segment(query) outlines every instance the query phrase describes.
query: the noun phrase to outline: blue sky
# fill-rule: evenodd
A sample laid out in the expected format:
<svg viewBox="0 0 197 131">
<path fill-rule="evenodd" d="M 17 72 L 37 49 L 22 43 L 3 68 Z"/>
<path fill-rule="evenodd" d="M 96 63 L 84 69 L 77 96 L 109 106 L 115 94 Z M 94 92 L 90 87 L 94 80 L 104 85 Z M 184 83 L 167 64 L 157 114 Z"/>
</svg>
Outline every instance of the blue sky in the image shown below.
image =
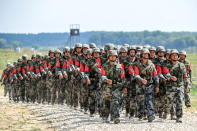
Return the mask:
<svg viewBox="0 0 197 131">
<path fill-rule="evenodd" d="M 80 24 L 82 32 L 87 31 L 102 31 L 140 31 L 147 30 L 154 31 L 152 30 L 171 31 L 197 31 L 197 0 L 0 0 L 0 32 L 15 33 L 29 33 L 52 32 L 69 32 L 69 24 Z"/>
</svg>

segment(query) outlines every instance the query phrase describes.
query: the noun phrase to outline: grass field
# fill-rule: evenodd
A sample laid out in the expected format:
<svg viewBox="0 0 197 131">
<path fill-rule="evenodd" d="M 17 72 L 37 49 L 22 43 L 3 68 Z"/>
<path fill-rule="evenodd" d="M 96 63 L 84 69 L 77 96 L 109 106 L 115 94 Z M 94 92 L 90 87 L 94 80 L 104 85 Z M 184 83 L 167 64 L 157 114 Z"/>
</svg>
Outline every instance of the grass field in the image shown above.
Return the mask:
<svg viewBox="0 0 197 131">
<path fill-rule="evenodd" d="M 12 62 L 17 61 L 18 58 L 25 54 L 29 57 L 31 57 L 32 54 L 37 53 L 35 52 L 34 52 L 28 49 L 22 49 L 21 52 L 16 52 L 13 50 L 9 49 L 3 50 L 5 49 L 0 49 L 0 71 L 2 71 L 5 67 L 8 62 Z M 38 52 L 39 53 L 46 54 L 46 52 Z"/>
</svg>

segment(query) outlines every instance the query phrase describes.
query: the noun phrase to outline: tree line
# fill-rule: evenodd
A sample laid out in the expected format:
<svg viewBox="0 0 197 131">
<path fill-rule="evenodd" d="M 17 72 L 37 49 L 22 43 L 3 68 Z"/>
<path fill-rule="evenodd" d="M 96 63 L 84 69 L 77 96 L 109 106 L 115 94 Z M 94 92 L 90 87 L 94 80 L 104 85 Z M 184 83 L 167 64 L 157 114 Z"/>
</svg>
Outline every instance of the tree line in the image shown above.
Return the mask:
<svg viewBox="0 0 197 131">
<path fill-rule="evenodd" d="M 197 47 L 197 32 L 172 32 L 152 31 L 130 32 L 114 32 L 96 31 L 92 31 L 90 32 L 82 32 L 80 35 L 80 41 L 83 43 L 95 43 L 99 46 L 101 46 L 108 42 L 118 44 L 124 44 L 126 43 L 132 45 L 142 45 L 147 44 L 153 46 L 163 45 L 167 48 L 174 48 L 183 49 Z M 69 40 L 69 33 L 50 33 L 28 34 L 16 34 L 4 33 L 0 33 L 0 48 L 13 48 L 18 46 L 31 47 L 39 47 L 54 46 L 58 47 L 59 46 L 64 46 L 68 44 Z"/>
</svg>

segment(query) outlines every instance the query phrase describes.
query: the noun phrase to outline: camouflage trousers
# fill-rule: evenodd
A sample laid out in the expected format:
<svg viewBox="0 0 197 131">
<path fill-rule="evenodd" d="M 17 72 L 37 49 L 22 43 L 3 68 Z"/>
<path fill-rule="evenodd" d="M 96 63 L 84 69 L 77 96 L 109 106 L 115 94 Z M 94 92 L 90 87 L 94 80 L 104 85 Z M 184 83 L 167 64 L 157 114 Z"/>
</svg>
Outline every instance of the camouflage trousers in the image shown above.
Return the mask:
<svg viewBox="0 0 197 131">
<path fill-rule="evenodd" d="M 12 97 L 14 101 L 14 102 L 18 102 L 19 100 L 20 95 L 19 90 L 20 85 L 19 84 L 16 80 L 12 85 Z"/>
<path fill-rule="evenodd" d="M 183 114 L 182 106 L 183 96 L 183 87 L 167 87 L 167 89 L 165 103 L 164 107 L 165 113 L 169 114 L 173 106 L 175 106 L 174 108 L 176 113 L 176 117 L 179 118 L 181 118 Z"/>
<path fill-rule="evenodd" d="M 72 97 L 73 93 L 72 95 L 73 91 L 72 93 L 73 84 L 71 80 L 68 80 L 66 84 L 65 93 L 66 104 L 70 106 L 74 105 L 72 103 Z"/>
<path fill-rule="evenodd" d="M 54 79 L 52 77 L 48 77 L 46 80 L 46 92 L 47 98 L 46 96 L 48 104 L 51 103 L 52 88 L 54 83 Z"/>
<path fill-rule="evenodd" d="M 129 87 L 128 90 L 128 105 L 126 106 L 130 106 L 129 107 L 129 111 L 127 111 L 128 109 L 126 108 L 126 113 L 128 112 L 130 115 L 130 117 L 133 117 L 136 113 L 137 115 L 137 110 L 136 112 L 137 107 L 137 89 L 138 85 L 132 83 L 132 85 L 127 86 Z M 138 91 L 139 93 L 140 91 L 141 90 Z"/>
<path fill-rule="evenodd" d="M 59 96 L 59 92 L 61 85 L 61 80 L 59 79 L 55 79 L 54 82 L 52 89 L 51 95 L 52 99 L 52 104 L 55 104 L 57 101 Z"/>
<path fill-rule="evenodd" d="M 31 97 L 30 97 L 32 89 L 31 91 L 31 85 L 30 80 L 26 81 L 25 82 L 25 94 L 26 102 L 30 102 Z"/>
<path fill-rule="evenodd" d="M 104 118 L 108 118 L 110 114 L 111 116 L 111 118 L 116 119 L 114 118 L 118 118 L 120 117 L 119 112 L 121 100 L 121 91 L 118 89 L 117 89 L 113 91 L 111 91 L 111 89 L 107 87 L 105 87 L 102 91 L 102 92 L 101 96 L 103 105 L 102 108 L 102 117 Z"/>
<path fill-rule="evenodd" d="M 88 89 L 87 85 L 82 84 L 80 90 L 80 104 L 82 110 L 83 108 L 86 112 L 88 109 Z"/>
<path fill-rule="evenodd" d="M 164 111 L 163 108 L 164 110 L 163 106 L 165 105 L 165 100 L 166 94 L 165 96 L 166 92 L 166 87 L 164 83 L 160 83 L 159 88 L 160 88 L 158 93 L 154 93 L 154 102 L 153 100 L 154 103 L 155 113 L 158 113 L 161 118 L 162 116 L 162 115 Z"/>
<path fill-rule="evenodd" d="M 13 99 L 12 98 L 12 85 L 10 84 L 5 84 L 4 89 L 4 96 L 7 96 L 7 92 L 8 94 L 9 100 Z"/>
<path fill-rule="evenodd" d="M 98 99 L 99 95 L 98 97 L 98 92 L 95 92 L 98 90 L 96 90 L 98 87 L 97 83 L 95 82 L 97 81 L 92 81 L 92 84 L 88 86 L 88 96 L 89 108 L 90 114 L 94 114 L 96 110 L 98 107 L 99 101 L 98 103 Z"/>
<path fill-rule="evenodd" d="M 64 104 L 65 96 L 66 91 L 66 87 L 67 83 L 66 85 L 67 81 L 64 79 L 61 80 L 61 85 L 58 91 L 59 91 L 58 94 L 58 103 L 60 104 Z"/>
<path fill-rule="evenodd" d="M 76 79 L 76 80 L 72 86 L 72 91 L 71 89 L 72 95 L 72 99 L 71 97 L 72 103 L 72 104 L 74 107 L 74 108 L 78 107 L 79 98 L 80 94 L 80 85 L 79 80 Z"/>
<path fill-rule="evenodd" d="M 145 117 L 147 114 L 148 118 L 149 116 L 153 116 L 155 114 L 154 110 L 153 99 L 153 86 L 151 85 L 147 86 L 137 88 L 137 94 L 136 98 L 137 102 L 137 114 L 139 118 Z"/>
<path fill-rule="evenodd" d="M 20 98 L 22 102 L 25 102 L 26 96 L 26 82 L 27 81 L 23 80 L 21 82 L 20 90 L 19 88 L 20 92 Z"/>
<path fill-rule="evenodd" d="M 40 103 L 42 102 L 43 94 L 44 86 L 43 85 L 44 81 L 40 79 L 38 80 L 37 81 L 37 85 L 36 89 L 37 95 L 37 102 Z"/>
<path fill-rule="evenodd" d="M 184 92 L 184 101 L 186 106 L 191 104 L 190 97 L 190 93 L 191 83 L 189 86 L 189 92 Z"/>
</svg>

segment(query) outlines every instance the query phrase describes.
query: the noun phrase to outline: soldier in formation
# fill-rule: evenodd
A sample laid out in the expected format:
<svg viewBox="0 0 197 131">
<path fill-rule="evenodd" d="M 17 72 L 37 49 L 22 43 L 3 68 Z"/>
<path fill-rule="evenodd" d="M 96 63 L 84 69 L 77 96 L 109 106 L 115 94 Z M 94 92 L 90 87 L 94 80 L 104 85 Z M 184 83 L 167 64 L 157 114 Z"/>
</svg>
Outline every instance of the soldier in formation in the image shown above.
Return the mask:
<svg viewBox="0 0 197 131">
<path fill-rule="evenodd" d="M 192 82 L 192 72 L 190 62 L 186 59 L 187 55 L 185 51 L 178 52 L 176 49 L 166 49 L 162 46 L 155 47 L 137 46 L 125 44 L 118 48 L 113 43 L 107 43 L 103 49 L 96 47 L 95 43 L 85 44 L 77 43 L 73 48 L 65 47 L 62 51 L 58 50 L 49 50 L 48 55 L 34 54 L 29 58 L 25 55 L 19 58 L 16 62 L 8 63 L 2 74 L 0 80 L 4 86 L 4 96 L 8 95 L 10 101 L 19 102 L 24 102 L 56 104 L 65 104 L 76 110 L 79 107 L 86 115 L 89 112 L 90 117 L 94 117 L 95 114 L 99 114 L 103 121 L 108 123 L 112 120 L 117 125 L 120 121 L 120 112 L 125 110 L 125 116 L 130 118 L 137 117 L 140 121 L 147 120 L 150 122 L 154 121 L 155 117 L 158 116 L 163 119 L 167 119 L 167 116 L 170 115 L 172 120 L 176 119 L 176 122 L 182 122 L 183 110 L 183 99 L 187 108 L 191 106 L 189 94 Z"/>
</svg>

